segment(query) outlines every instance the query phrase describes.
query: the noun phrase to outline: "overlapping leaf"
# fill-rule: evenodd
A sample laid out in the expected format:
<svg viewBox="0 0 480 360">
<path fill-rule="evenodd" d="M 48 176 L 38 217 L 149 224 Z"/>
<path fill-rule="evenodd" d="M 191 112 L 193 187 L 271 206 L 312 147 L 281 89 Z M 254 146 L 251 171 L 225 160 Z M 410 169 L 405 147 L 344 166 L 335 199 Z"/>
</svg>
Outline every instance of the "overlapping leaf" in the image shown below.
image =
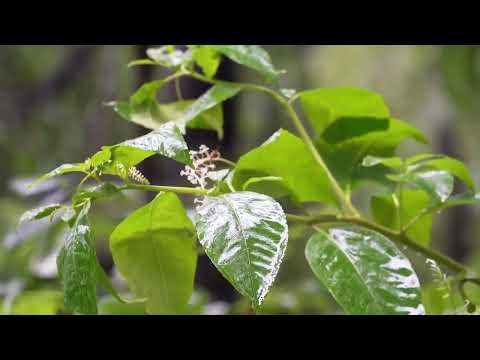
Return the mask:
<svg viewBox="0 0 480 360">
<path fill-rule="evenodd" d="M 252 302 L 254 307 L 258 308 L 262 303 L 276 277 L 284 255 L 288 239 L 288 229 L 285 215 L 280 205 L 271 198 L 261 194 L 249 192 L 238 192 L 215 197 L 207 197 L 203 200 L 203 204 L 197 209 L 197 220 L 196 224 L 198 237 L 208 256 L 225 278 L 243 295 L 249 298 Z"/>
</svg>

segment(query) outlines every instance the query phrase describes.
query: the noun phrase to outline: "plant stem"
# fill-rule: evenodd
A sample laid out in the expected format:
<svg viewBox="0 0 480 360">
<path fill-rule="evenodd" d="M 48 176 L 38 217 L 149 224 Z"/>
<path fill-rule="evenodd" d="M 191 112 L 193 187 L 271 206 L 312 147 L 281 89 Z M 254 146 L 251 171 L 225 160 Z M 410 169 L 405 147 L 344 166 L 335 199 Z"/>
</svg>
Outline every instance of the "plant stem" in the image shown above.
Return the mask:
<svg viewBox="0 0 480 360">
<path fill-rule="evenodd" d="M 432 249 L 427 248 L 411 240 L 403 233 L 393 231 L 387 228 L 363 219 L 356 217 L 348 217 L 333 215 L 305 216 L 291 215 L 287 215 L 288 221 L 304 223 L 310 225 L 321 224 L 350 223 L 360 225 L 380 233 L 387 237 L 420 253 L 442 264 L 457 273 L 468 273 L 469 269 L 452 259 Z"/>
<path fill-rule="evenodd" d="M 209 190 L 195 188 L 179 187 L 163 186 L 147 185 L 133 184 L 128 184 L 121 190 L 139 190 L 155 192 L 173 192 L 173 193 L 190 195 L 199 196 L 205 196 L 209 194 Z"/>
<path fill-rule="evenodd" d="M 221 162 L 232 167 L 235 167 L 236 165 L 236 163 L 224 158 L 219 158 L 219 159 L 215 161 L 220 162 Z"/>
<path fill-rule="evenodd" d="M 250 84 L 241 84 L 244 89 L 251 90 L 267 94 L 274 98 L 286 111 L 303 140 L 306 144 L 309 151 L 313 156 L 315 160 L 322 169 L 326 173 L 327 177 L 336 196 L 338 203 L 345 214 L 357 217 L 361 216 L 349 200 L 349 196 L 347 196 L 339 185 L 320 155 L 308 133 L 301 121 L 295 110 L 289 101 L 283 98 L 280 94 L 273 90 L 260 85 Z M 217 84 L 232 84 L 234 83 L 207 78 L 200 74 L 193 72 L 189 72 L 187 75 L 201 81 L 216 85 Z"/>
</svg>

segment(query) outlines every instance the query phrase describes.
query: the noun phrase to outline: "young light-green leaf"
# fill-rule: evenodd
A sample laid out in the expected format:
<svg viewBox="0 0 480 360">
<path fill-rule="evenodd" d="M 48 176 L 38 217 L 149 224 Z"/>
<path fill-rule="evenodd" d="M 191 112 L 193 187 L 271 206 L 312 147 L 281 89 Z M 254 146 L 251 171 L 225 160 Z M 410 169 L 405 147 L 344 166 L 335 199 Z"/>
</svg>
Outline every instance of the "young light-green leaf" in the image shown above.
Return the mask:
<svg viewBox="0 0 480 360">
<path fill-rule="evenodd" d="M 251 300 L 255 309 L 261 305 L 276 277 L 284 255 L 288 239 L 288 228 L 285 215 L 280 205 L 271 198 L 261 194 L 249 192 L 238 192 L 215 197 L 208 197 L 204 198 L 202 205 L 197 208 L 197 219 L 196 223 L 198 238 L 209 258 L 226 279 L 243 295 Z"/>
<path fill-rule="evenodd" d="M 193 45 L 192 52 L 192 57 L 195 62 L 199 65 L 205 75 L 210 78 L 213 78 L 217 72 L 218 69 L 221 62 L 221 57 L 216 45 Z"/>
<path fill-rule="evenodd" d="M 426 313 L 421 302 L 420 283 L 408 259 L 387 238 L 373 231 L 350 225 L 343 225 L 330 228 L 327 232 L 320 230 L 309 239 L 306 249 L 306 258 L 312 270 L 336 300 L 348 314 L 361 315 L 422 315 Z"/>
<path fill-rule="evenodd" d="M 54 177 L 60 176 L 65 174 L 79 172 L 85 173 L 86 172 L 86 168 L 84 163 L 78 163 L 74 164 L 64 164 L 58 167 L 46 174 L 36 179 L 31 186 Z"/>
<path fill-rule="evenodd" d="M 197 256 L 195 237 L 195 230 L 181 202 L 174 193 L 165 193 L 158 196 L 146 206 L 135 211 L 116 227 L 110 238 L 110 246 L 114 261 L 120 272 L 126 279 L 138 297 L 147 297 L 146 309 L 149 314 L 175 314 L 184 313 L 193 291 L 193 287 Z"/>
<path fill-rule="evenodd" d="M 321 135 L 337 122 L 343 123 L 337 129 L 331 128 L 330 143 L 336 143 L 351 137 L 360 136 L 372 131 L 382 131 L 388 129 L 388 120 L 390 116 L 389 110 L 381 96 L 372 92 L 363 89 L 347 88 L 333 88 L 331 89 L 319 89 L 307 91 L 300 93 L 300 98 L 304 112 L 315 130 L 317 135 Z"/>
<path fill-rule="evenodd" d="M 284 130 L 280 130 L 273 135 L 266 143 L 241 157 L 236 167 L 233 184 L 236 189 L 241 189 L 248 180 L 253 177 L 263 177 L 267 176 L 279 177 L 283 179 L 282 187 L 287 188 L 294 199 L 299 202 L 322 202 L 328 204 L 336 204 L 336 198 L 331 188 L 327 175 L 318 165 L 315 161 L 304 142 L 299 138 Z"/>
</svg>

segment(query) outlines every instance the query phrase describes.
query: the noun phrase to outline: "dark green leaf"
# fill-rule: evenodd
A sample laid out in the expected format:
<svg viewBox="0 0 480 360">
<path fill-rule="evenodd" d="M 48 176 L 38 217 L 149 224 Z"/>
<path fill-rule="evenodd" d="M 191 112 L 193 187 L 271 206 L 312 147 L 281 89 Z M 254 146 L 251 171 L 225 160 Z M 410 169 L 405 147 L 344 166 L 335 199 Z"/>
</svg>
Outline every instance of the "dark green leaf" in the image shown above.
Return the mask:
<svg viewBox="0 0 480 360">
<path fill-rule="evenodd" d="M 393 230 L 400 230 L 400 226 L 399 219 L 397 215 L 397 208 L 392 195 L 386 195 L 373 197 L 371 203 L 371 208 L 372 214 L 376 222 Z M 422 190 L 404 189 L 401 194 L 400 202 L 402 203 L 400 215 L 402 224 L 406 225 L 415 217 L 430 205 L 430 196 Z M 430 239 L 433 217 L 431 213 L 423 216 L 414 226 L 407 230 L 407 236 L 412 240 L 424 246 L 430 246 Z"/>
<path fill-rule="evenodd" d="M 137 296 L 147 298 L 146 309 L 149 314 L 175 314 L 184 312 L 192 294 L 197 257 L 194 228 L 186 213 L 182 204 L 176 195 L 171 193 L 166 193 L 158 196 L 150 203 L 144 207 L 135 211 L 116 228 L 110 237 L 110 246 L 115 264 L 120 272 L 127 280 Z"/>
<path fill-rule="evenodd" d="M 255 307 L 259 307 L 262 303 L 276 277 L 284 255 L 288 239 L 288 229 L 285 215 L 280 205 L 271 198 L 261 194 L 246 192 L 240 192 L 223 195 L 218 197 L 205 197 L 201 206 L 197 208 L 197 232 L 199 240 L 209 258 L 228 281 L 243 295 L 249 298 Z"/>
<path fill-rule="evenodd" d="M 217 51 L 219 52 L 234 62 L 252 69 L 258 72 L 265 77 L 266 80 L 273 83 L 277 83 L 282 72 L 275 69 L 273 65 L 269 54 L 261 47 L 257 45 L 222 45 L 217 47 Z"/>
<path fill-rule="evenodd" d="M 347 313 L 358 315 L 381 315 L 424 314 L 425 310 L 421 302 L 420 287 L 419 281 L 408 259 L 384 236 L 372 231 L 355 226 L 345 225 L 330 228 L 327 233 L 321 230 L 311 237 L 306 248 L 306 256 L 310 266 L 315 274 Z"/>
<path fill-rule="evenodd" d="M 99 185 L 94 186 L 84 190 L 79 191 L 72 199 L 73 204 L 79 204 L 88 199 L 92 201 L 113 196 L 117 194 L 120 190 L 116 185 L 106 182 Z"/>
<path fill-rule="evenodd" d="M 64 296 L 65 306 L 74 313 L 81 314 L 97 314 L 96 292 L 97 274 L 97 261 L 95 249 L 91 236 L 91 232 L 87 217 L 88 210 L 88 206 L 84 206 L 77 219 L 73 227 L 68 233 L 65 245 L 61 250 L 57 260 L 57 264 L 60 277 L 64 285 Z"/>
<path fill-rule="evenodd" d="M 241 157 L 235 169 L 235 174 L 233 184 L 236 189 L 241 189 L 248 180 L 253 177 L 260 177 L 271 176 L 283 178 L 284 185 L 295 199 L 300 202 L 323 202 L 327 204 L 336 204 L 335 197 L 326 174 L 317 164 L 306 146 L 302 140 L 285 130 L 281 130 L 276 133 L 264 144 Z"/>
</svg>

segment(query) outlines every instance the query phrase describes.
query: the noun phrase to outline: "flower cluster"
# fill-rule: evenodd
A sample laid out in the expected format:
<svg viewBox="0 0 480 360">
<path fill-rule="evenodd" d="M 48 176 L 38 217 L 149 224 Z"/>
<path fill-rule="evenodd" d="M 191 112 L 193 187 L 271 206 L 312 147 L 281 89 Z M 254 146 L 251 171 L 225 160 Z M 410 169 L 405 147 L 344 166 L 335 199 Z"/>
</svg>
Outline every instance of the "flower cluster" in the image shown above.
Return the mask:
<svg viewBox="0 0 480 360">
<path fill-rule="evenodd" d="M 215 170 L 216 168 L 215 162 L 219 160 L 221 156 L 220 152 L 216 150 L 210 150 L 206 145 L 201 145 L 198 151 L 190 151 L 191 159 L 192 157 L 193 167 L 187 165 L 184 170 L 179 174 L 182 176 L 186 176 L 189 182 L 194 185 L 197 185 L 204 190 L 207 186 L 207 180 L 209 176 L 209 172 Z"/>
</svg>

